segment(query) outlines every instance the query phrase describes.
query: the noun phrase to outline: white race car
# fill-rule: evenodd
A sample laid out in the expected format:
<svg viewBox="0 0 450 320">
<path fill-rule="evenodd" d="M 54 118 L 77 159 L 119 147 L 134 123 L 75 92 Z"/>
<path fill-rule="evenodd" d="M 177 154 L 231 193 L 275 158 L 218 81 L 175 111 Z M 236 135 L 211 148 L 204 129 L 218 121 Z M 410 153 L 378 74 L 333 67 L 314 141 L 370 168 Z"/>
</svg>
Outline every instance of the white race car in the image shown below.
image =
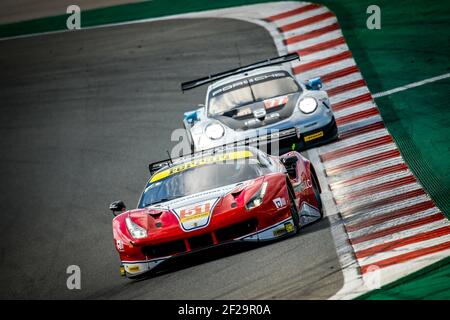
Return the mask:
<svg viewBox="0 0 450 320">
<path fill-rule="evenodd" d="M 182 83 L 182 91 L 188 90 L 211 82 L 207 90 L 206 103 L 196 110 L 185 113 L 183 122 L 188 134 L 189 141 L 194 152 L 234 143 L 242 143 L 251 144 L 253 140 L 263 141 L 262 137 L 266 137 L 265 141 L 269 141 L 275 136 L 280 148 L 285 148 L 301 150 L 337 139 L 338 133 L 335 120 L 327 93 L 321 89 L 322 85 L 320 78 L 312 79 L 304 83 L 299 82 L 280 64 L 299 59 L 298 53 L 277 57 L 246 66 L 212 75 L 199 79 Z"/>
</svg>

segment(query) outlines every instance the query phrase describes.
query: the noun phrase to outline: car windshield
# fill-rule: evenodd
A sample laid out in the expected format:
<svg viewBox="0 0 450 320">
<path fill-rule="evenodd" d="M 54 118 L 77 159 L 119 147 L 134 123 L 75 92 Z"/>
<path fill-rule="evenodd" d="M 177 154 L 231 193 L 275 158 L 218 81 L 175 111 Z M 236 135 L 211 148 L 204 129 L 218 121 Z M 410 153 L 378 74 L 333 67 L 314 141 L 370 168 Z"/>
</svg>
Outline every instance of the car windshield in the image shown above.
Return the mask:
<svg viewBox="0 0 450 320">
<path fill-rule="evenodd" d="M 268 168 L 260 163 L 258 160 L 254 159 L 243 159 L 232 161 L 208 164 L 197 166 L 169 175 L 163 179 L 152 182 L 153 177 L 148 184 L 141 197 L 138 208 L 142 208 L 154 204 L 197 193 L 241 182 L 259 177 L 270 172 Z"/>
<path fill-rule="evenodd" d="M 276 72 L 242 80 L 232 84 L 228 84 L 211 91 L 209 99 L 209 106 L 208 111 L 211 116 L 220 115 L 231 110 L 244 105 L 272 98 L 297 92 L 299 92 L 301 89 L 291 76 L 287 73 L 283 72 Z"/>
</svg>

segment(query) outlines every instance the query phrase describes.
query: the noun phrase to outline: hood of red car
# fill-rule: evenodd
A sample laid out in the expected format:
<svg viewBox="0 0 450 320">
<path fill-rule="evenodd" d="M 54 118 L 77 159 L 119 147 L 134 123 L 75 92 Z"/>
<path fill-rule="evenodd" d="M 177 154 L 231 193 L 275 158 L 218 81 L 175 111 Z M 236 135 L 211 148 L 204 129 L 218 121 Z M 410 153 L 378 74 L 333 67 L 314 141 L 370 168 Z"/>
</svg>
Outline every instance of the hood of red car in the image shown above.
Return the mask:
<svg viewBox="0 0 450 320">
<path fill-rule="evenodd" d="M 212 217 L 214 210 L 223 200 L 227 196 L 234 197 L 236 201 L 239 205 L 243 205 L 250 196 L 259 189 L 264 178 L 262 177 L 257 179 L 247 181 L 225 186 L 191 195 L 144 208 L 129 211 L 128 214 L 133 221 L 150 231 L 153 229 L 167 229 L 173 227 L 180 227 L 187 232 L 202 228 L 208 225 Z M 245 196 L 248 192 L 249 196 Z"/>
</svg>

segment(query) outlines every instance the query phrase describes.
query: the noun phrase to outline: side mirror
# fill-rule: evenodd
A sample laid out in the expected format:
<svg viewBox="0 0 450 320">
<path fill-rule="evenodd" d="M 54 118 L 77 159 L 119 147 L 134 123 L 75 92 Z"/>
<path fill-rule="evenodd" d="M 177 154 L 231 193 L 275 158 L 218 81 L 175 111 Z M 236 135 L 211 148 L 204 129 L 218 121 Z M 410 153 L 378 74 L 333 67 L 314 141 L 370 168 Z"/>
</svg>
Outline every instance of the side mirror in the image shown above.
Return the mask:
<svg viewBox="0 0 450 320">
<path fill-rule="evenodd" d="M 193 111 L 189 111 L 184 113 L 184 121 L 185 121 L 191 125 L 192 125 L 199 120 L 197 110 Z"/>
<path fill-rule="evenodd" d="M 121 200 L 117 200 L 119 201 L 115 201 L 110 204 L 109 208 L 113 213 L 114 216 L 118 215 L 117 214 L 117 212 L 121 212 L 120 213 L 126 210 L 126 206 L 124 202 Z"/>
<path fill-rule="evenodd" d="M 309 90 L 320 90 L 323 86 L 322 82 L 320 77 L 319 77 L 308 80 L 305 84 L 306 88 Z"/>
</svg>

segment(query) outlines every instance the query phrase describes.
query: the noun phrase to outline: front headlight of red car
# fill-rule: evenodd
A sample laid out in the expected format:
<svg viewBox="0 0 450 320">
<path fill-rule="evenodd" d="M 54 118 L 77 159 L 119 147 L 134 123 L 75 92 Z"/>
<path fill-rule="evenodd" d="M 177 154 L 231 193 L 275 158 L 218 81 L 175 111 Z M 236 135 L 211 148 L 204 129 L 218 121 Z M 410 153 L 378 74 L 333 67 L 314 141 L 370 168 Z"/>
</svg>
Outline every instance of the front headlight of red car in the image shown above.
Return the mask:
<svg viewBox="0 0 450 320">
<path fill-rule="evenodd" d="M 126 220 L 126 225 L 128 230 L 134 239 L 139 239 L 147 237 L 147 230 L 133 222 L 130 218 L 131 217 L 126 217 L 125 222 Z"/>
<path fill-rule="evenodd" d="M 267 188 L 268 182 L 266 181 L 262 183 L 261 187 L 257 193 L 247 202 L 245 206 L 247 210 L 250 210 L 257 207 L 261 205 Z"/>
</svg>

